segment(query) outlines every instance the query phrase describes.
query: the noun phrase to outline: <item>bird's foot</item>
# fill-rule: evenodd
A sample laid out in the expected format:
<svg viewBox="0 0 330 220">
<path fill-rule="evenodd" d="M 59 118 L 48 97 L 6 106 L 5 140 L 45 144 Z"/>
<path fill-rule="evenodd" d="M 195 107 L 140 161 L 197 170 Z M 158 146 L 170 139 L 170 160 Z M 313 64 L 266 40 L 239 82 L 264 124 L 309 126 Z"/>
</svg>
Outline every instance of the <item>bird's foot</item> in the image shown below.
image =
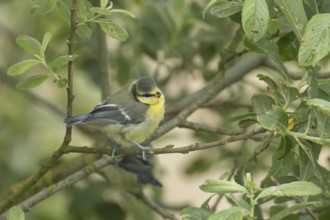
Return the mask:
<svg viewBox="0 0 330 220">
<path fill-rule="evenodd" d="M 151 147 L 147 147 L 135 142 L 131 140 L 130 140 L 132 144 L 133 144 L 141 150 L 141 155 L 143 160 L 146 161 L 146 156 L 145 151 L 151 149 Z"/>
<path fill-rule="evenodd" d="M 114 159 L 118 156 L 116 156 L 116 151 L 118 147 L 116 144 L 112 144 L 112 151 L 111 155 L 112 159 Z"/>
</svg>

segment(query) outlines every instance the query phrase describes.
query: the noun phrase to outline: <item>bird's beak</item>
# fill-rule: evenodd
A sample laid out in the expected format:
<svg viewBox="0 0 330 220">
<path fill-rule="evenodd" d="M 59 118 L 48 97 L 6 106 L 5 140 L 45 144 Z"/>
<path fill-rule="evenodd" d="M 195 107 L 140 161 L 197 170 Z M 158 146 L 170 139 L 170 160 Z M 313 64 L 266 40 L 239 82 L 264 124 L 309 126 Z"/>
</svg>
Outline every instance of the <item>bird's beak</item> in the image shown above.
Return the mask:
<svg viewBox="0 0 330 220">
<path fill-rule="evenodd" d="M 161 97 L 161 92 L 156 92 L 156 97 L 159 98 Z"/>
</svg>

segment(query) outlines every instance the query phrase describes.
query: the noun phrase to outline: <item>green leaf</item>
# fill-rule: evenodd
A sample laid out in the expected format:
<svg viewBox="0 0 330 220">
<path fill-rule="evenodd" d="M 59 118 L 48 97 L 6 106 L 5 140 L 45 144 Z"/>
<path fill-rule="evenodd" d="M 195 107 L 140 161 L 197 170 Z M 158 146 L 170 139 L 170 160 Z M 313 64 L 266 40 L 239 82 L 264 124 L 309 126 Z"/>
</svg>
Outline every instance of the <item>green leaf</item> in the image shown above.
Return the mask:
<svg viewBox="0 0 330 220">
<path fill-rule="evenodd" d="M 25 219 L 25 215 L 23 211 L 20 207 L 16 206 L 13 206 L 13 207 L 9 209 L 7 217 L 7 220 L 23 220 Z"/>
<path fill-rule="evenodd" d="M 288 125 L 288 116 L 286 112 L 281 107 L 275 106 L 274 106 L 272 111 L 268 111 L 265 115 L 259 115 L 257 118 L 261 126 L 266 129 L 272 131 L 280 131 L 284 134 Z"/>
<path fill-rule="evenodd" d="M 56 80 L 54 81 L 56 85 L 60 88 L 64 88 L 67 84 L 67 81 L 69 80 L 65 79 L 58 79 L 60 80 Z"/>
<path fill-rule="evenodd" d="M 258 53 L 263 54 L 272 59 L 272 60 L 278 68 L 284 75 L 287 79 L 288 73 L 288 72 L 282 61 L 277 44 L 271 41 L 264 39 L 261 40 L 257 42 L 252 42 L 245 38 L 244 43 L 247 48 L 252 51 Z"/>
<path fill-rule="evenodd" d="M 20 35 L 16 38 L 16 42 L 18 46 L 19 46 L 27 52 L 39 58 L 40 57 L 41 45 L 39 41 L 29 36 L 25 35 Z"/>
<path fill-rule="evenodd" d="M 220 194 L 231 193 L 235 193 L 240 192 L 247 193 L 247 192 L 246 188 L 234 182 L 227 181 L 223 180 L 219 180 L 207 179 L 200 187 L 200 189 L 205 192 L 217 193 Z"/>
<path fill-rule="evenodd" d="M 322 145 L 315 143 L 311 142 L 301 141 L 303 143 L 299 145 L 299 167 L 300 171 L 299 178 L 302 180 L 310 181 L 310 180 L 314 179 L 315 182 L 319 183 L 319 185 L 321 185 L 323 189 L 328 190 L 330 185 L 328 180 L 330 176 L 328 170 L 325 169 L 316 162 L 319 158 L 320 152 L 321 154 Z"/>
<path fill-rule="evenodd" d="M 282 60 L 285 61 L 295 60 L 297 57 L 298 56 L 299 42 L 294 32 L 289 32 L 283 36 L 277 41 L 277 45 L 278 45 L 280 55 Z"/>
<path fill-rule="evenodd" d="M 81 0 L 77 1 L 76 13 L 77 21 L 79 23 L 87 21 L 88 19 L 93 17 L 94 15 L 94 13 L 89 10 L 89 9 L 93 7 L 89 0 Z"/>
<path fill-rule="evenodd" d="M 283 13 L 288 22 L 296 35 L 298 37 L 299 41 L 301 40 L 303 31 L 308 21 L 305 12 L 302 0 L 289 0 L 291 1 L 285 0 L 275 0 L 275 2 Z"/>
<path fill-rule="evenodd" d="M 182 220 L 207 220 L 208 218 L 212 213 L 210 210 L 202 208 L 189 207 L 182 210 Z"/>
<path fill-rule="evenodd" d="M 19 75 L 23 73 L 34 66 L 41 63 L 41 61 L 37 60 L 25 60 L 20 62 L 19 62 L 9 67 L 7 71 L 7 74 L 11 76 L 15 75 Z"/>
<path fill-rule="evenodd" d="M 128 38 L 128 34 L 125 29 L 124 29 L 115 23 L 111 20 L 98 20 L 95 22 L 99 23 L 99 24 L 101 28 L 105 33 L 111 37 L 120 41 L 126 41 Z"/>
<path fill-rule="evenodd" d="M 120 9 L 113 9 L 112 8 L 111 13 L 120 13 L 128 16 L 135 19 L 136 17 L 134 14 L 126 10 Z"/>
<path fill-rule="evenodd" d="M 321 14 L 313 16 L 311 20 L 308 23 L 304 35 L 304 39 L 299 50 L 298 59 L 300 65 L 306 66 L 310 65 L 314 65 L 328 54 L 330 50 L 330 13 L 325 14 Z"/>
<path fill-rule="evenodd" d="M 21 81 L 17 83 L 16 88 L 24 90 L 33 88 L 41 84 L 46 80 L 47 80 L 49 76 L 48 75 L 40 74 L 41 75 L 36 75 L 26 78 Z"/>
<path fill-rule="evenodd" d="M 100 0 L 100 7 L 104 9 L 105 8 L 107 7 L 109 0 Z"/>
<path fill-rule="evenodd" d="M 257 76 L 259 79 L 260 80 L 264 81 L 268 86 L 269 88 L 273 90 L 277 90 L 278 88 L 277 82 L 270 77 L 270 76 L 262 74 L 258 74 Z"/>
<path fill-rule="evenodd" d="M 244 216 L 247 216 L 249 212 L 245 209 L 241 207 L 231 207 L 231 208 L 220 211 L 212 215 L 207 219 L 210 220 L 242 220 Z"/>
<path fill-rule="evenodd" d="M 226 120 L 226 123 L 232 123 L 237 121 L 248 120 L 255 120 L 256 118 L 256 114 L 253 112 L 249 112 L 251 113 L 246 113 L 231 117 Z"/>
<path fill-rule="evenodd" d="M 203 18 L 205 18 L 205 14 L 208 9 L 216 3 L 218 2 L 227 1 L 225 0 L 210 0 L 208 4 L 204 7 L 202 14 Z"/>
<path fill-rule="evenodd" d="M 252 102 L 254 107 L 257 114 L 258 115 L 264 115 L 268 113 L 266 112 L 272 111 L 272 108 L 274 104 L 275 106 L 275 102 L 274 100 L 271 96 L 263 94 L 259 94 L 254 96 L 253 95 Z"/>
<path fill-rule="evenodd" d="M 330 102 L 326 101 L 327 100 L 320 99 L 314 98 L 316 99 L 307 99 L 306 104 L 308 105 L 315 106 L 319 109 L 322 114 L 329 115 L 330 113 Z"/>
<path fill-rule="evenodd" d="M 216 17 L 221 18 L 228 17 L 241 11 L 242 11 L 243 5 L 241 2 L 232 1 L 232 2 L 225 1 L 221 1 L 211 7 L 210 12 L 210 13 Z"/>
<path fill-rule="evenodd" d="M 32 9 L 32 13 L 33 15 L 40 14 L 46 14 L 50 12 L 56 7 L 57 1 L 58 0 L 32 0 L 33 4 Z"/>
<path fill-rule="evenodd" d="M 291 149 L 293 148 L 294 144 L 290 138 L 290 137 L 286 136 L 282 137 L 282 138 L 279 146 L 275 152 L 272 156 L 272 165 L 269 171 L 269 176 L 279 177 L 280 176 L 284 176 L 288 175 L 288 173 L 292 171 L 293 164 L 295 163 L 295 155 L 293 151 Z"/>
<path fill-rule="evenodd" d="M 290 196 L 308 196 L 321 194 L 322 192 L 321 188 L 314 184 L 310 182 L 302 181 L 297 181 L 295 182 L 287 183 L 282 185 L 269 187 L 265 189 L 257 196 L 256 200 L 273 196 L 273 197 Z"/>
<path fill-rule="evenodd" d="M 108 10 L 104 8 L 97 7 L 93 7 L 89 9 L 90 11 L 90 12 L 102 15 L 111 15 L 111 12 Z"/>
<path fill-rule="evenodd" d="M 267 4 L 265 0 L 245 0 L 244 3 L 242 11 L 242 22 L 243 28 L 248 38 L 254 42 L 256 42 L 261 39 L 263 38 L 266 33 L 268 25 L 269 17 L 269 13 Z"/>
<path fill-rule="evenodd" d="M 44 35 L 43 40 L 41 45 L 40 54 L 43 58 L 44 56 L 44 54 L 47 46 L 52 36 L 52 33 L 50 32 L 48 32 Z"/>
<path fill-rule="evenodd" d="M 211 195 L 208 199 L 205 200 L 201 206 L 201 208 L 203 208 L 209 210 L 210 210 L 209 204 L 210 200 L 217 194 L 215 194 Z"/>
<path fill-rule="evenodd" d="M 76 31 L 78 35 L 82 38 L 90 39 L 92 34 L 92 29 L 86 25 L 81 25 L 77 27 Z"/>
<path fill-rule="evenodd" d="M 269 220 L 280 220 L 296 211 L 297 211 L 311 207 L 319 205 L 317 202 L 308 202 L 304 203 L 294 204 L 294 205 L 279 212 L 273 216 L 271 216 Z"/>
<path fill-rule="evenodd" d="M 57 73 L 63 69 L 68 63 L 69 61 L 73 61 L 77 56 L 78 55 L 62 55 L 60 56 L 59 56 L 53 60 L 50 64 L 51 69 L 56 73 Z"/>
</svg>

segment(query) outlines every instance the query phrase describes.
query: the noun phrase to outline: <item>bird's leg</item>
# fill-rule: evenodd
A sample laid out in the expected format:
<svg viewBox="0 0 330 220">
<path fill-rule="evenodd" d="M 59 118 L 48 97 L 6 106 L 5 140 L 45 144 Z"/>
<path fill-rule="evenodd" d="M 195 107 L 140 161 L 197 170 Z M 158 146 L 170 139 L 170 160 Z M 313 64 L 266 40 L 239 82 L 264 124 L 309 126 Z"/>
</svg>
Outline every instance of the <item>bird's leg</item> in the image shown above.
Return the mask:
<svg viewBox="0 0 330 220">
<path fill-rule="evenodd" d="M 130 142 L 140 149 L 142 153 L 142 158 L 145 162 L 146 160 L 146 158 L 145 151 L 151 148 L 149 147 L 142 146 L 142 145 L 131 140 L 130 141 Z"/>
<path fill-rule="evenodd" d="M 112 142 L 112 150 L 111 157 L 114 159 L 116 156 L 116 154 L 115 154 L 118 147 L 116 143 L 114 142 Z"/>
</svg>

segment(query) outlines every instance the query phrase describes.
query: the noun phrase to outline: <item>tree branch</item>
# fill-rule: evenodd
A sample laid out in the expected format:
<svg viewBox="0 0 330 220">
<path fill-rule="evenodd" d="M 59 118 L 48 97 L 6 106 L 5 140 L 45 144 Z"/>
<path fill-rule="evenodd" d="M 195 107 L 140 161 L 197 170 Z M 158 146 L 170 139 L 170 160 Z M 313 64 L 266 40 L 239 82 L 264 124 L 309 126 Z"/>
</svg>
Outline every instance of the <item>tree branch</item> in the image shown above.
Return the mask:
<svg viewBox="0 0 330 220">
<path fill-rule="evenodd" d="M 264 62 L 265 57 L 257 55 L 252 55 L 239 62 L 234 66 L 226 71 L 226 74 L 223 80 L 221 74 L 219 74 L 202 89 L 189 96 L 188 96 L 175 105 L 170 107 L 176 109 L 185 109 L 175 117 L 166 122 L 157 129 L 157 131 L 145 142 L 149 142 L 159 137 L 168 132 L 174 128 L 183 121 L 193 112 L 201 106 L 205 105 L 209 101 L 217 94 L 224 89 L 239 80 L 245 75 L 252 70 L 260 66 Z"/>
<path fill-rule="evenodd" d="M 104 32 L 102 31 L 100 27 L 97 28 L 98 46 L 98 52 L 99 50 L 98 57 L 100 69 L 100 81 L 102 96 L 102 100 L 103 100 L 110 95 L 110 80 L 108 68 L 108 62 L 109 62 L 107 45 L 106 36 Z"/>
<path fill-rule="evenodd" d="M 237 132 L 231 131 L 227 129 L 218 127 L 213 127 L 205 125 L 200 123 L 185 121 L 184 121 L 179 124 L 178 123 L 178 127 L 182 128 L 186 128 L 191 129 L 197 131 L 201 131 L 209 133 L 227 135 L 235 135 L 243 133 L 241 132 Z"/>
<path fill-rule="evenodd" d="M 105 157 L 103 158 L 98 160 L 91 164 L 86 166 L 82 169 L 74 173 L 57 183 L 47 187 L 43 189 L 33 196 L 29 198 L 20 204 L 20 206 L 25 212 L 43 200 L 68 187 L 74 184 L 80 180 L 87 177 L 88 176 L 94 172 L 110 164 L 114 164 L 114 160 L 110 157 Z M 5 214 L 4 214 L 0 216 L 0 219 L 5 219 Z"/>
<path fill-rule="evenodd" d="M 0 213 L 2 213 L 12 206 L 18 204 L 30 189 L 41 179 L 63 154 L 63 149 L 70 143 L 71 139 L 72 127 L 66 127 L 66 131 L 64 139 L 62 145 L 53 154 L 42 166 L 37 173 L 26 182 L 21 189 L 12 195 L 5 201 L 0 205 Z M 72 116 L 72 103 L 74 98 L 73 93 L 73 61 L 69 61 L 68 66 L 68 74 L 67 97 L 67 115 L 68 117 Z M 68 43 L 68 54 L 73 56 L 73 48 L 75 28 L 76 24 L 76 10 L 77 0 L 72 0 L 71 9 L 71 24 L 69 36 L 67 43 Z"/>
<path fill-rule="evenodd" d="M 216 147 L 241 140 L 245 140 L 255 135 L 266 132 L 266 130 L 262 128 L 258 128 L 244 134 L 235 135 L 227 138 L 218 140 L 213 142 L 205 143 L 201 144 L 197 143 L 186 146 L 173 148 L 175 146 L 171 145 L 161 148 L 153 148 L 146 151 L 146 154 L 151 155 L 179 153 L 185 154 L 194 151 L 202 150 Z M 113 149 L 109 148 L 97 148 L 85 147 L 69 146 L 63 150 L 65 154 L 66 153 L 75 153 L 98 154 L 104 154 L 111 155 Z M 121 148 L 119 148 L 115 151 L 118 155 L 123 154 L 131 154 L 133 153 L 139 155 L 140 153 L 139 149 L 134 150 Z"/>
</svg>

